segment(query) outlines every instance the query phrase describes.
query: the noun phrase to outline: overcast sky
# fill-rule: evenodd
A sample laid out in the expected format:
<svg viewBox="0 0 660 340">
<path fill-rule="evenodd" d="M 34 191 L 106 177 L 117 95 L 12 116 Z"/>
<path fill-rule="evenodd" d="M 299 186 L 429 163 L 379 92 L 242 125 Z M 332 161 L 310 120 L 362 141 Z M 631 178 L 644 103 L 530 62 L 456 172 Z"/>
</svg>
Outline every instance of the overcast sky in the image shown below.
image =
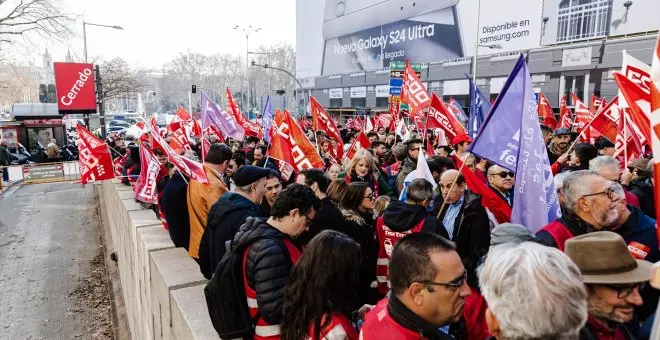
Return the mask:
<svg viewBox="0 0 660 340">
<path fill-rule="evenodd" d="M 283 42 L 295 45 L 295 0 L 191 0 L 179 1 L 145 0 L 61 0 L 66 11 L 80 16 L 75 28 L 78 35 L 67 44 L 52 42 L 47 45 L 55 61 L 63 61 L 68 47 L 82 62 L 83 54 L 82 21 L 102 24 L 123 26 L 124 31 L 105 28 L 87 26 L 87 45 L 89 58 L 100 57 L 104 59 L 123 58 L 131 63 L 147 67 L 160 67 L 180 53 L 188 50 L 205 54 L 228 53 L 245 55 L 246 41 L 244 33 L 232 29 L 233 25 L 260 27 L 261 31 L 250 35 L 251 49 L 261 45 L 267 45 Z"/>
</svg>

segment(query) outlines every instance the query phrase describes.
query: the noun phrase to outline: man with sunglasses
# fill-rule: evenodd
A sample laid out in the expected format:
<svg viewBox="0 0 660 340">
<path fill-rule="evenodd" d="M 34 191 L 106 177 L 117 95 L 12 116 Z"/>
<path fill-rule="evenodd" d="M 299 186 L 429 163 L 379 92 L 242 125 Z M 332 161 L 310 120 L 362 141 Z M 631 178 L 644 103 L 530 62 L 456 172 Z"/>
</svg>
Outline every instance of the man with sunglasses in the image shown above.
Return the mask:
<svg viewBox="0 0 660 340">
<path fill-rule="evenodd" d="M 515 173 L 509 170 L 498 165 L 491 165 L 487 170 L 487 178 L 489 187 L 499 196 L 510 206 L 514 205 L 513 204 L 513 187 L 515 183 Z"/>
<path fill-rule="evenodd" d="M 382 300 L 366 315 L 360 336 L 362 340 L 381 339 L 417 339 L 448 340 L 462 338 L 452 326 L 462 320 L 466 299 L 471 293 L 466 281 L 466 271 L 452 243 L 438 235 L 420 232 L 407 235 L 397 242 L 392 252 L 389 268 L 391 287 L 391 296 Z"/>
<path fill-rule="evenodd" d="M 633 320 L 633 315 L 635 308 L 642 305 L 643 301 L 640 291 L 649 280 L 651 271 L 651 263 L 644 260 L 635 260 L 622 237 L 612 232 L 602 231 L 579 236 L 566 241 L 566 253 L 581 271 L 587 292 L 587 299 L 589 314 L 587 323 L 580 333 L 580 340 L 621 339 L 630 340 L 637 339 L 625 324 Z"/>
<path fill-rule="evenodd" d="M 619 220 L 619 198 L 614 189 L 614 183 L 605 179 L 594 172 L 585 170 L 571 172 L 564 180 L 562 190 L 561 216 L 541 229 L 536 234 L 536 241 L 542 244 L 564 250 L 565 241 L 570 238 L 592 232 L 603 230 L 614 225 Z"/>
</svg>

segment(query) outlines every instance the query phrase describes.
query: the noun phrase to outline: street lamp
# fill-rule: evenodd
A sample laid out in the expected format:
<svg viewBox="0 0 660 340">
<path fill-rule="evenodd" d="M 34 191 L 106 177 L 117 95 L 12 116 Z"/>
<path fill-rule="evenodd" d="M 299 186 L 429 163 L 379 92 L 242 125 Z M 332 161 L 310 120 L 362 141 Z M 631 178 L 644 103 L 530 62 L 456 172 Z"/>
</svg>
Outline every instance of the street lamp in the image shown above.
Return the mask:
<svg viewBox="0 0 660 340">
<path fill-rule="evenodd" d="M 303 99 L 304 105 L 304 113 L 306 116 L 307 103 L 307 99 L 304 95 L 303 87 L 299 80 L 290 72 L 284 69 L 279 68 L 270 66 L 268 64 L 264 65 L 256 64 L 254 60 L 253 62 L 252 60 L 251 65 L 257 67 L 262 67 L 266 69 L 272 69 L 283 72 L 290 76 L 290 77 L 294 79 L 300 88 L 300 92 Z"/>
<path fill-rule="evenodd" d="M 268 56 L 268 64 L 271 64 L 271 54 L 266 52 L 250 52 L 252 51 L 248 52 L 248 55 L 264 55 Z M 269 95 L 272 94 L 272 83 L 271 76 L 272 72 L 269 71 L 268 73 L 269 91 Z"/>
<path fill-rule="evenodd" d="M 101 27 L 111 28 L 117 30 L 123 30 L 123 27 L 116 25 L 107 25 L 91 23 L 83 21 L 83 30 L 84 50 L 84 59 L 86 64 L 88 59 L 87 56 L 87 49 L 86 30 L 86 25 Z"/>
<path fill-rule="evenodd" d="M 483 44 L 479 44 L 478 41 L 479 38 L 477 33 L 477 40 L 475 44 L 475 49 L 473 59 L 473 63 L 472 68 L 473 66 L 472 75 L 472 80 L 474 88 L 473 92 L 475 96 L 476 95 L 477 85 L 477 69 L 478 49 L 480 47 L 485 47 L 491 49 L 502 49 L 502 46 L 499 44 L 493 44 L 489 45 Z M 472 101 L 472 98 L 470 98 L 470 101 Z M 471 116 L 474 113 L 470 113 Z"/>
<path fill-rule="evenodd" d="M 247 102 L 247 110 L 245 110 L 245 107 L 243 108 L 245 112 L 249 112 L 250 108 L 250 100 L 249 77 L 249 38 L 250 34 L 258 32 L 262 29 L 260 28 L 255 28 L 251 26 L 243 27 L 236 25 L 232 28 L 235 30 L 241 30 L 244 32 L 246 39 L 246 76 Z"/>
</svg>

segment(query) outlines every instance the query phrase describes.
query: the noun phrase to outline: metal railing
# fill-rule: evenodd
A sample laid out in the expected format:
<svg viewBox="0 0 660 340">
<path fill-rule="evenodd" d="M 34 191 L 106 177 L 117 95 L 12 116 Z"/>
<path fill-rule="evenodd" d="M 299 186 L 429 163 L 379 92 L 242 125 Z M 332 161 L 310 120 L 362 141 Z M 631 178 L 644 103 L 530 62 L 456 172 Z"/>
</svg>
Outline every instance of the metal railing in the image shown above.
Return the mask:
<svg viewBox="0 0 660 340">
<path fill-rule="evenodd" d="M 38 163 L 19 165 L 13 165 L 2 168 L 7 170 L 9 183 L 8 186 L 18 186 L 45 183 L 62 182 L 75 182 L 81 180 L 79 161 L 68 161 L 66 162 Z"/>
</svg>

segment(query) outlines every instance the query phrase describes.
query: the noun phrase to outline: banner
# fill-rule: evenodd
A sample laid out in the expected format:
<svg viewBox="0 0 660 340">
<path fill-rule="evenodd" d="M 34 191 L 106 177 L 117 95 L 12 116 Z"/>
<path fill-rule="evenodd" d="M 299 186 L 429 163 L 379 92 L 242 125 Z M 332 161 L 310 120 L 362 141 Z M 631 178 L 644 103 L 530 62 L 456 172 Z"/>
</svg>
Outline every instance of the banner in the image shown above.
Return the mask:
<svg viewBox="0 0 660 340">
<path fill-rule="evenodd" d="M 134 185 L 133 190 L 136 196 L 135 199 L 145 203 L 154 204 L 158 204 L 157 180 L 168 174 L 151 151 L 146 147 L 144 143 L 140 143 L 139 148 L 141 167 L 140 174 Z"/>
<path fill-rule="evenodd" d="M 276 116 L 275 120 L 276 132 L 268 154 L 273 157 L 284 161 L 291 164 L 297 171 L 309 168 L 322 168 L 324 164 L 323 160 L 304 133 L 286 110 L 280 117 Z"/>
<path fill-rule="evenodd" d="M 79 162 L 81 177 L 81 182 L 83 185 L 91 181 L 99 181 L 114 178 L 114 173 L 113 162 L 109 147 L 103 142 L 80 125 L 76 126 L 78 137 L 77 143 L 79 150 Z"/>
<path fill-rule="evenodd" d="M 430 105 L 431 100 L 427 92 L 426 88 L 410 65 L 409 61 L 406 59 L 406 69 L 404 75 L 403 83 L 401 91 L 401 101 L 409 105 L 410 106 L 410 110 L 409 114 L 411 118 L 417 117 L 419 112 Z"/>
<path fill-rule="evenodd" d="M 213 125 L 220 131 L 223 136 L 233 138 L 239 140 L 243 140 L 246 131 L 236 122 L 235 118 L 228 113 L 221 111 L 218 105 L 209 99 L 206 94 L 202 91 L 200 97 L 201 116 L 202 122 L 202 128 L 205 129 L 212 125 Z"/>
<path fill-rule="evenodd" d="M 467 133 L 461 124 L 457 121 L 444 104 L 435 93 L 432 93 L 430 105 L 426 122 L 426 129 L 431 129 L 440 128 L 445 132 L 445 136 L 450 140 L 459 135 Z"/>
<path fill-rule="evenodd" d="M 58 99 L 57 101 L 60 114 L 74 114 L 93 113 L 97 111 L 97 106 L 93 67 L 92 63 L 67 63 L 55 62 L 53 64 L 57 95 Z"/>
</svg>

